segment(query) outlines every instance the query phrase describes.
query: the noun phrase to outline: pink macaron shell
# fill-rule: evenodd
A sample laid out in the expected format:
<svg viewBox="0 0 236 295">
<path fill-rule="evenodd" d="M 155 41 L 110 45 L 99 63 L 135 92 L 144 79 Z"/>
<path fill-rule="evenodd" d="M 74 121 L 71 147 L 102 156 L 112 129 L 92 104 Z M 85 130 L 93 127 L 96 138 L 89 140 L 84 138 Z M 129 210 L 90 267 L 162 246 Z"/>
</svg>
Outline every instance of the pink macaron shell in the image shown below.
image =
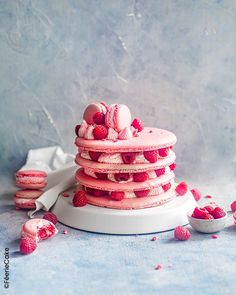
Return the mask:
<svg viewBox="0 0 236 295">
<path fill-rule="evenodd" d="M 153 150 L 167 147 L 172 146 L 176 143 L 177 140 L 175 135 L 171 132 L 166 130 L 155 128 L 145 127 L 142 131 L 138 133 L 139 137 L 134 137 L 128 140 L 119 140 L 115 141 L 107 140 L 88 140 L 81 138 L 77 137 L 75 143 L 81 150 L 95 151 L 111 153 L 120 152 L 137 152 Z"/>
<path fill-rule="evenodd" d="M 34 209 L 36 208 L 36 204 L 35 203 L 36 199 L 22 198 L 20 198 L 14 197 L 14 202 L 17 208 L 26 209 Z"/>
<path fill-rule="evenodd" d="M 83 169 L 79 169 L 76 173 L 75 178 L 80 184 L 85 186 L 88 187 L 101 190 L 112 191 L 133 191 L 137 190 L 153 189 L 157 187 L 158 186 L 169 183 L 170 181 L 174 179 L 174 173 L 172 172 L 169 173 L 153 179 L 148 180 L 144 182 L 133 182 L 123 183 L 113 182 L 109 180 L 104 180 L 96 179 L 90 176 L 86 175 L 83 171 Z"/>
<path fill-rule="evenodd" d="M 45 178 L 47 177 L 47 173 L 43 171 L 39 170 L 20 170 L 16 172 L 15 176 L 19 178 L 22 177 L 28 176 L 29 177 L 41 177 Z"/>
<path fill-rule="evenodd" d="M 42 195 L 43 191 L 42 190 L 38 190 L 22 189 L 24 190 L 19 190 L 15 192 L 15 197 L 19 198 L 30 199 L 34 199 L 38 198 Z"/>
<path fill-rule="evenodd" d="M 42 183 L 29 183 L 21 182 L 23 181 L 17 179 L 16 182 L 16 186 L 23 189 L 42 189 L 46 187 L 47 185 L 47 181 L 43 181 Z"/>
<path fill-rule="evenodd" d="M 58 231 L 53 223 L 45 219 L 38 218 L 34 218 L 27 221 L 22 227 L 22 228 L 21 232 L 22 236 L 29 236 L 36 239 L 37 242 L 44 239 L 54 236 Z"/>
<path fill-rule="evenodd" d="M 171 164 L 175 161 L 176 157 L 174 152 L 172 150 L 168 156 L 169 157 L 158 159 L 156 163 L 134 164 L 127 164 L 105 163 L 101 163 L 89 160 L 82 158 L 78 153 L 76 156 L 75 162 L 82 167 L 85 168 L 89 169 L 96 172 L 105 173 L 114 173 L 131 172 L 129 173 L 136 172 L 140 172 L 158 169 L 162 167 L 164 167 Z"/>
<path fill-rule="evenodd" d="M 131 114 L 129 108 L 125 105 L 114 104 L 110 105 L 106 114 L 106 119 L 105 117 L 106 125 L 106 126 L 114 129 L 119 132 L 120 131 L 127 127 L 130 127 L 131 123 Z"/>
<path fill-rule="evenodd" d="M 97 112 L 101 112 L 105 114 L 107 110 L 106 109 L 105 105 L 101 103 L 91 103 L 93 104 L 89 104 L 85 110 L 83 115 L 83 119 L 89 124 L 93 124 L 94 123 L 93 121 L 93 117 Z"/>
<path fill-rule="evenodd" d="M 108 197 L 95 197 L 90 195 L 86 193 L 86 196 L 89 204 L 96 206 L 115 209 L 126 210 L 137 209 L 141 209 L 159 206 L 164 204 L 174 199 L 176 195 L 174 190 L 169 190 L 168 192 L 155 196 L 139 198 L 132 198 L 124 199 L 120 201 L 116 201 L 111 199 Z"/>
</svg>

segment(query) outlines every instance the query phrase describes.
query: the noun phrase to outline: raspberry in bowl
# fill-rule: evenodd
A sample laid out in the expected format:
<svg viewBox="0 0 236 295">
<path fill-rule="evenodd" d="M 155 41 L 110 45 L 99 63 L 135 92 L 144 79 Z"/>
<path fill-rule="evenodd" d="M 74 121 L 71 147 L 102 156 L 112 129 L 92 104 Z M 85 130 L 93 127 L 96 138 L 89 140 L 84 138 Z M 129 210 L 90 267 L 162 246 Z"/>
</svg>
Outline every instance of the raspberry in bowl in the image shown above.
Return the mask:
<svg viewBox="0 0 236 295">
<path fill-rule="evenodd" d="M 224 210 L 224 209 L 218 206 L 214 207 L 210 205 L 206 205 L 205 207 L 195 207 L 195 209 L 188 212 L 188 219 L 191 226 L 197 231 L 203 233 L 213 233 L 217 232 L 221 230 L 225 227 L 227 219 L 227 214 Z"/>
</svg>

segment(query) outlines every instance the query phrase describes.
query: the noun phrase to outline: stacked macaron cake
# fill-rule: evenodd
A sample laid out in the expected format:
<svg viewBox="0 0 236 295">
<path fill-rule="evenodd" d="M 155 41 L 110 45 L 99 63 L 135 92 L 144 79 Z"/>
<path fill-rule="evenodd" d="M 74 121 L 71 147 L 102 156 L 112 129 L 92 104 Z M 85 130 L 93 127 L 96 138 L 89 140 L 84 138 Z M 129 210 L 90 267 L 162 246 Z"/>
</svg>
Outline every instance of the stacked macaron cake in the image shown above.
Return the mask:
<svg viewBox="0 0 236 295">
<path fill-rule="evenodd" d="M 174 172 L 175 166 L 175 154 L 173 151 L 173 146 L 176 142 L 176 136 L 172 133 L 168 131 L 156 128 L 144 127 L 141 121 L 137 117 L 132 120 L 131 113 L 126 105 L 113 104 L 109 106 L 102 102 L 90 104 L 85 110 L 82 123 L 76 126 L 76 133 L 77 137 L 75 143 L 78 148 L 78 153 L 76 157 L 76 163 L 81 167 L 76 173 L 76 180 L 81 186 L 86 193 L 88 203 L 97 206 L 118 209 L 138 209 L 158 206 L 168 202 L 175 198 L 175 177 Z"/>
</svg>

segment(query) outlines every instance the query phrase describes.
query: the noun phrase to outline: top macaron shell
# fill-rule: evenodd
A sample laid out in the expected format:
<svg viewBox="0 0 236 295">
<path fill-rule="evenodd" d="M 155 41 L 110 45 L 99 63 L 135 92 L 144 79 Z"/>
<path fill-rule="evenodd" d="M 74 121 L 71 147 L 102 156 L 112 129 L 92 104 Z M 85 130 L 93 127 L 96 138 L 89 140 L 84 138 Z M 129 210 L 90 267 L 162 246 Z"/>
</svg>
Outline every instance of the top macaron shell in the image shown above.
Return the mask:
<svg viewBox="0 0 236 295">
<path fill-rule="evenodd" d="M 94 123 L 93 120 L 94 115 L 98 112 L 103 112 L 101 113 L 106 114 L 107 109 L 106 108 L 104 104 L 100 103 L 91 103 L 93 104 L 89 104 L 85 110 L 83 115 L 83 119 L 89 124 L 93 124 Z"/>
<path fill-rule="evenodd" d="M 131 123 L 131 114 L 129 109 L 126 105 L 120 104 L 113 104 L 109 106 L 105 117 L 106 126 L 114 129 L 119 132 L 120 131 L 127 127 L 130 127 Z"/>
<path fill-rule="evenodd" d="M 171 132 L 166 130 L 155 128 L 145 127 L 142 131 L 138 133 L 139 136 L 126 140 L 111 141 L 109 140 L 88 140 L 81 138 L 77 137 L 75 143 L 81 150 L 94 151 L 105 152 L 109 153 L 122 152 L 139 152 L 153 150 L 173 146 L 177 140 L 175 135 Z"/>
</svg>

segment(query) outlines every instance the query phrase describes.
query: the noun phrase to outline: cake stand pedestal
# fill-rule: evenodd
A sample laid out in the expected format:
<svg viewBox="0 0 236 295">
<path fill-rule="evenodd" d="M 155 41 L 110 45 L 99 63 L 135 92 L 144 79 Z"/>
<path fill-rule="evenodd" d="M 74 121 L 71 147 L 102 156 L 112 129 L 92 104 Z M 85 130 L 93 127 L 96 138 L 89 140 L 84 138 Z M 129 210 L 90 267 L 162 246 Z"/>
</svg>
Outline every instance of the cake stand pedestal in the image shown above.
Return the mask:
<svg viewBox="0 0 236 295">
<path fill-rule="evenodd" d="M 111 234 L 144 234 L 165 231 L 173 229 L 179 225 L 184 225 L 188 224 L 187 216 L 187 212 L 196 206 L 196 203 L 190 191 L 184 196 L 175 198 L 174 200 L 161 206 L 151 208 L 134 210 L 118 210 L 99 207 L 91 205 L 87 205 L 83 207 L 74 207 L 72 204 L 72 197 L 67 198 L 60 195 L 52 210 L 52 212 L 56 214 L 59 222 L 71 227 L 82 230 L 93 232 Z M 70 195 L 74 195 L 71 190 Z"/>
</svg>

